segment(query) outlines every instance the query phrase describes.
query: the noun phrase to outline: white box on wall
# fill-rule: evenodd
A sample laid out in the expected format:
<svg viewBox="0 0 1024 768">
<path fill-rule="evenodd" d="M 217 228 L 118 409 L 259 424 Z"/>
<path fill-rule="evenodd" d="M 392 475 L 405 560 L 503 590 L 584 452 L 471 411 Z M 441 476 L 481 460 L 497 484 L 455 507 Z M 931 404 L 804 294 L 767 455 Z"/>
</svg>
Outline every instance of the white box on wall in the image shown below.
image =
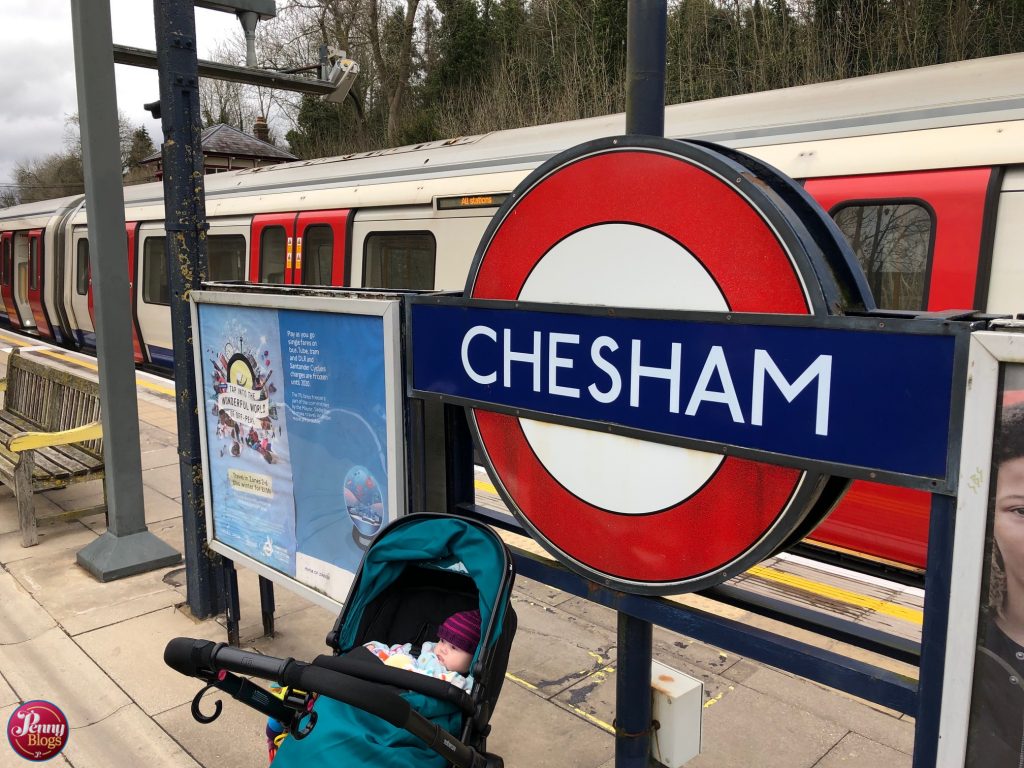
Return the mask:
<svg viewBox="0 0 1024 768">
<path fill-rule="evenodd" d="M 652 733 L 651 755 L 656 762 L 669 768 L 679 768 L 700 753 L 703 701 L 703 682 L 656 661 L 652 661 L 652 716 L 659 724 L 659 728 Z"/>
</svg>

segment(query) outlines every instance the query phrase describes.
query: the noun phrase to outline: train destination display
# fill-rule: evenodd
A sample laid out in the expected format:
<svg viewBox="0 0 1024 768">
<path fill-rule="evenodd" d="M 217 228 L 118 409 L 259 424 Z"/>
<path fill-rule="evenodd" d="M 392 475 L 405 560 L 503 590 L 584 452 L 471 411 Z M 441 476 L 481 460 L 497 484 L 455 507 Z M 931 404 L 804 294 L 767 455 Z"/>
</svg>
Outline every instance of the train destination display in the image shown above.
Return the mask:
<svg viewBox="0 0 1024 768">
<path fill-rule="evenodd" d="M 874 309 L 870 291 L 855 258 L 827 215 L 791 180 L 763 163 L 736 151 L 695 142 L 628 136 L 593 140 L 555 156 L 525 179 L 501 205 L 480 242 L 462 298 L 418 297 L 411 308 L 412 392 L 468 405 L 470 424 L 489 474 L 506 504 L 527 530 L 560 561 L 588 578 L 624 591 L 663 594 L 698 589 L 724 581 L 814 529 L 846 488 L 834 476 L 897 480 L 912 487 L 950 491 L 949 429 L 955 414 L 956 357 L 963 354 L 965 335 L 938 321 L 919 334 L 895 321 L 880 335 L 878 322 L 834 317 Z"/>
<path fill-rule="evenodd" d="M 394 302 L 342 300 L 329 311 L 309 311 L 293 297 L 204 292 L 197 295 L 197 367 L 201 368 L 207 508 L 211 546 L 226 548 L 230 557 L 243 557 L 335 601 L 343 601 L 367 543 L 405 507 L 401 495 L 404 469 L 394 442 L 402 419 L 395 416 L 394 389 L 388 382 L 396 374 L 391 351 L 397 308 Z"/>
</svg>

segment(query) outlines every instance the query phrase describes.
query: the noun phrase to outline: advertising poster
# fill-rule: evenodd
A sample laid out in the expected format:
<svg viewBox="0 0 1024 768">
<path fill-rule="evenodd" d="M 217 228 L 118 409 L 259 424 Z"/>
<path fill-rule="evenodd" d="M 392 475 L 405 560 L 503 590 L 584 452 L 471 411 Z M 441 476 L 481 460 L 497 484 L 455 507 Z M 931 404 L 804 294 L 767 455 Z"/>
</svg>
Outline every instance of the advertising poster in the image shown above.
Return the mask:
<svg viewBox="0 0 1024 768">
<path fill-rule="evenodd" d="M 204 302 L 198 305 L 208 478 L 208 502 L 213 540 L 335 601 L 343 601 L 365 550 L 377 532 L 397 515 L 401 500 L 394 498 L 397 478 L 392 477 L 395 449 L 388 439 L 389 362 L 382 314 L 303 311 L 285 308 L 239 306 Z"/>
<path fill-rule="evenodd" d="M 1012 363 L 1002 365 L 1001 396 L 998 400 L 992 458 L 992 469 L 982 571 L 982 581 L 965 764 L 968 768 L 997 768 L 1024 764 L 1024 364 Z"/>
</svg>

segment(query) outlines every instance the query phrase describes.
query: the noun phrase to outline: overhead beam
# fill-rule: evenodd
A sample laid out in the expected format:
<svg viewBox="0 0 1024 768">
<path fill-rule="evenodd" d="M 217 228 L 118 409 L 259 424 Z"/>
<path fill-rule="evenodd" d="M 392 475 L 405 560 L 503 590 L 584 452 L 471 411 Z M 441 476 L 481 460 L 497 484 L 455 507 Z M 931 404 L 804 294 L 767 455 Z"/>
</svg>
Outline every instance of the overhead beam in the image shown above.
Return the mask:
<svg viewBox="0 0 1024 768">
<path fill-rule="evenodd" d="M 304 78 L 268 70 L 261 70 L 198 59 L 198 73 L 200 77 L 223 80 L 272 88 L 288 90 L 317 95 L 329 95 L 337 89 L 337 85 L 325 80 Z M 117 44 L 113 46 L 115 63 L 154 69 L 158 68 L 156 52 Z"/>
<path fill-rule="evenodd" d="M 194 0 L 195 7 L 240 14 L 248 12 L 258 14 L 261 20 L 266 20 L 276 16 L 276 0 Z"/>
</svg>

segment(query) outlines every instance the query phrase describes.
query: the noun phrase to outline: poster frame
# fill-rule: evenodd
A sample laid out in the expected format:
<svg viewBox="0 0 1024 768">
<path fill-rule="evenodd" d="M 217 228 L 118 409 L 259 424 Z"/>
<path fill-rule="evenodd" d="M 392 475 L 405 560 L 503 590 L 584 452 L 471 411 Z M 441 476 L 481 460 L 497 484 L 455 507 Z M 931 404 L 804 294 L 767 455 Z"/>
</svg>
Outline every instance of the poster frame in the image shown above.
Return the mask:
<svg viewBox="0 0 1024 768">
<path fill-rule="evenodd" d="M 215 285 L 208 288 L 190 293 L 190 309 L 195 357 L 198 411 L 203 474 L 204 512 L 206 520 L 207 543 L 210 549 L 250 569 L 315 604 L 332 611 L 339 611 L 344 604 L 294 578 L 262 563 L 217 539 L 213 517 L 208 439 L 205 412 L 208 407 L 202 369 L 202 339 L 199 318 L 199 304 L 236 306 L 250 308 L 369 316 L 381 318 L 383 331 L 386 425 L 389 500 L 397 519 L 408 512 L 405 448 L 405 420 L 403 406 L 403 385 L 401 328 L 402 296 L 381 294 L 361 295 L 350 291 L 320 292 L 244 292 L 231 285 L 228 290 L 217 290 Z"/>
<path fill-rule="evenodd" d="M 968 385 L 964 403 L 959 478 L 955 516 L 955 529 L 949 609 L 949 617 L 972 617 L 970 621 L 950 620 L 946 631 L 938 744 L 936 763 L 940 768 L 963 768 L 965 762 L 981 604 L 981 586 L 983 581 L 994 441 L 998 413 L 1001 378 L 1004 364 L 1024 364 L 1024 323 L 1012 321 L 997 322 L 992 324 L 1005 330 L 978 331 L 971 335 L 968 363 Z"/>
</svg>

